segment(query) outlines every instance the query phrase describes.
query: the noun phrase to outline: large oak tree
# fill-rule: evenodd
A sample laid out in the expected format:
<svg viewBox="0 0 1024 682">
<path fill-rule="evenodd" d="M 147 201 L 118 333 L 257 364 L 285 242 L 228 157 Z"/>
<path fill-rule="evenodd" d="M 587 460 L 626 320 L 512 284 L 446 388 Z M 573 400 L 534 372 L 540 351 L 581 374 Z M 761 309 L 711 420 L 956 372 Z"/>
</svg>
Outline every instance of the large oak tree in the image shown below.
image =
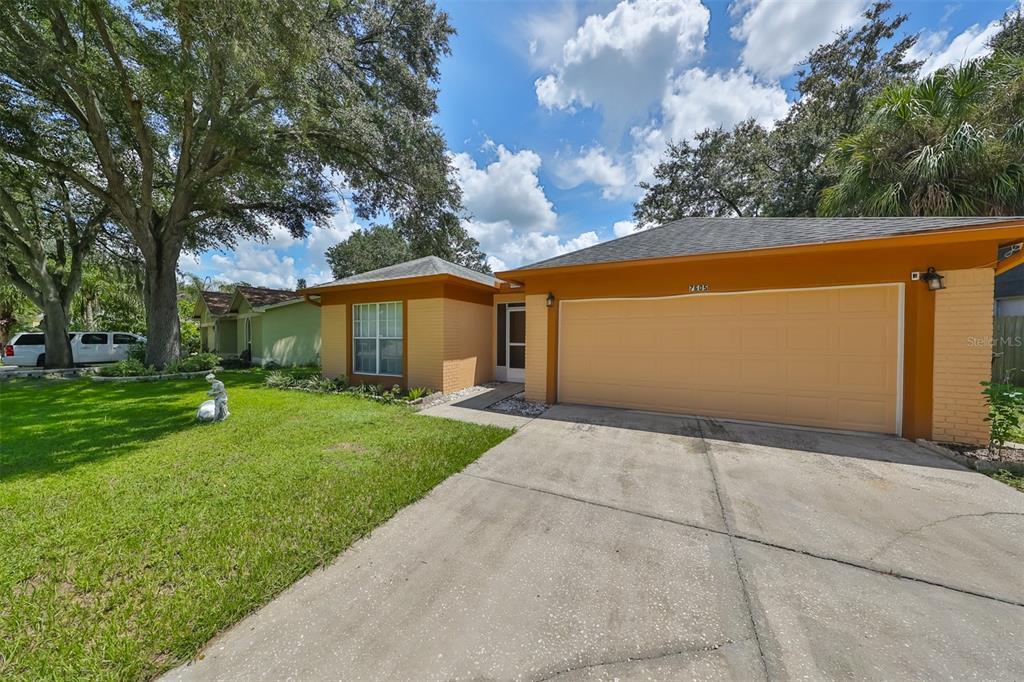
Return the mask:
<svg viewBox="0 0 1024 682">
<path fill-rule="evenodd" d="M 226 3 L 203 0 L 8 0 L 0 5 L 0 153 L 39 165 L 105 202 L 114 220 L 130 233 L 144 260 L 149 364 L 163 366 L 179 354 L 179 331 L 176 310 L 176 269 L 179 253 L 266 235 L 271 223 L 283 224 L 298 238 L 310 222 L 329 218 L 339 189 L 346 191 L 361 218 L 385 212 L 410 242 L 426 238 L 437 225 L 451 225 L 460 204 L 441 136 L 430 118 L 437 108 L 434 82 L 452 30 L 446 15 L 424 0 L 234 0 Z M 68 158 L 64 150 L 80 141 L 93 151 L 86 159 Z"/>
<path fill-rule="evenodd" d="M 0 158 L 0 276 L 4 277 L 44 314 L 45 346 L 45 367 L 72 367 L 73 359 L 68 334 L 70 310 L 74 298 L 80 289 L 87 260 L 103 232 L 110 211 L 105 204 L 77 187 L 30 164 L 11 164 Z"/>
<path fill-rule="evenodd" d="M 811 51 L 797 73 L 796 89 L 799 96 L 786 115 L 769 132 L 753 121 L 743 121 L 731 130 L 709 129 L 697 134 L 692 141 L 679 141 L 669 146 L 654 173 L 654 182 L 640 185 L 646 191 L 633 213 L 639 224 L 661 223 L 687 216 L 749 216 L 753 215 L 814 216 L 821 190 L 836 180 L 835 169 L 825 161 L 837 139 L 858 129 L 873 99 L 891 84 L 911 80 L 921 63 L 907 58 L 917 36 L 896 37 L 908 16 L 901 14 L 891 15 L 892 3 L 887 0 L 873 3 L 864 13 L 864 21 L 858 28 L 841 30 L 832 41 Z"/>
</svg>

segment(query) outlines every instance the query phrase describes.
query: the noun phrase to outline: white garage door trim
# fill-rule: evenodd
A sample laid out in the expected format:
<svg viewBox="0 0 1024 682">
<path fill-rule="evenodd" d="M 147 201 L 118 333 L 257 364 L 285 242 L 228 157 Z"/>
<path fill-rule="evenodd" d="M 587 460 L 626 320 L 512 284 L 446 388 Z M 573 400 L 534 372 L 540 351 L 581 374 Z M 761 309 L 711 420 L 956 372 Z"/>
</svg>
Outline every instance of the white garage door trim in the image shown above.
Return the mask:
<svg viewBox="0 0 1024 682">
<path fill-rule="evenodd" d="M 574 299 L 563 299 L 559 301 L 558 330 L 558 348 L 557 355 L 558 367 L 556 383 L 556 400 L 560 400 L 563 362 L 562 361 L 562 327 L 564 319 L 564 307 L 569 304 L 589 302 L 638 301 L 723 296 L 729 296 L 776 293 L 864 288 L 897 287 L 897 324 L 896 435 L 902 437 L 904 388 L 905 300 L 905 283 L 876 283 L 874 284 L 785 288 L 722 292 L 710 292 L 661 296 L 637 297 L 598 297 Z"/>
</svg>

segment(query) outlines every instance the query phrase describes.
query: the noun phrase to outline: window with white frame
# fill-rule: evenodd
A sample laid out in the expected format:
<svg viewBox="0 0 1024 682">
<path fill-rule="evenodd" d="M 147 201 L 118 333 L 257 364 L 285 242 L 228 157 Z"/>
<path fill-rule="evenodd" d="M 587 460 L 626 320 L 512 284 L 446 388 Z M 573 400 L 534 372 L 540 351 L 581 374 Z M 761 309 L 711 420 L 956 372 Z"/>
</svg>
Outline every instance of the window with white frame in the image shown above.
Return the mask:
<svg viewBox="0 0 1024 682">
<path fill-rule="evenodd" d="M 402 346 L 403 336 L 403 311 L 401 302 L 353 304 L 353 372 L 359 374 L 401 376 L 403 368 Z"/>
</svg>

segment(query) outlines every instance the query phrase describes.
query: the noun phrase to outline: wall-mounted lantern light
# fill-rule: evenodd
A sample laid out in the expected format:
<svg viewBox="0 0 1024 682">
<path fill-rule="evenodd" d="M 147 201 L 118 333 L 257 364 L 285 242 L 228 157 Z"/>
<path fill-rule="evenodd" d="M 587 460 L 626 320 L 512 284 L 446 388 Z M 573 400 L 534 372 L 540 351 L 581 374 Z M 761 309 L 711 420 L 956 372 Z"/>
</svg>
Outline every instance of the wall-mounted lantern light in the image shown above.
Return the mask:
<svg viewBox="0 0 1024 682">
<path fill-rule="evenodd" d="M 930 291 L 935 291 L 945 289 L 945 286 L 943 282 L 944 276 L 936 272 L 935 267 L 929 267 L 926 272 L 921 275 L 921 279 L 925 281 Z"/>
<path fill-rule="evenodd" d="M 553 293 L 549 292 L 547 295 L 546 300 L 546 305 L 549 309 L 550 308 L 554 305 L 555 299 L 555 297 Z"/>
</svg>

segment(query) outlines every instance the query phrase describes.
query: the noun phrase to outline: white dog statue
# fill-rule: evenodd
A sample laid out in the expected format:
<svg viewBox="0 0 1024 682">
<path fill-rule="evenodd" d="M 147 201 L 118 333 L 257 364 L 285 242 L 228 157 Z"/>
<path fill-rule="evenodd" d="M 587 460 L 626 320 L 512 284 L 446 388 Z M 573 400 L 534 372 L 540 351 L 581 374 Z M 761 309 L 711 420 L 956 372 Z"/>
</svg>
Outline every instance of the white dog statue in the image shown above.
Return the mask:
<svg viewBox="0 0 1024 682">
<path fill-rule="evenodd" d="M 221 421 L 227 418 L 230 414 L 227 407 L 228 399 L 224 383 L 216 379 L 215 374 L 211 373 L 204 378 L 211 384 L 211 389 L 206 393 L 213 398 L 202 403 L 199 408 L 197 414 L 197 420 L 204 422 L 212 422 Z"/>
</svg>

